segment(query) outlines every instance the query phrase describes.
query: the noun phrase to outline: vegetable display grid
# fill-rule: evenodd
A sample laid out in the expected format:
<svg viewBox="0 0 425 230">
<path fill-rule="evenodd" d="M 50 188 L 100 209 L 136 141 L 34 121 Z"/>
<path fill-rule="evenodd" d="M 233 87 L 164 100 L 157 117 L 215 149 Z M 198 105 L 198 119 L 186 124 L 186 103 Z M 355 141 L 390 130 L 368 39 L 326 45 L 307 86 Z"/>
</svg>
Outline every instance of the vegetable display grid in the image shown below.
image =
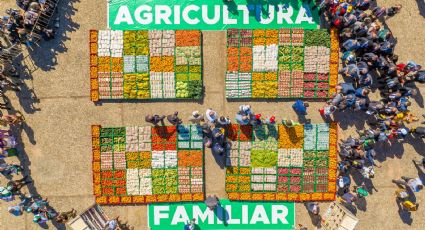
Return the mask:
<svg viewBox="0 0 425 230">
<path fill-rule="evenodd" d="M 139 204 L 159 202 L 204 201 L 204 158 L 202 140 L 202 132 L 199 126 L 180 126 L 142 127 L 138 126 L 130 127 L 104 128 L 98 125 L 93 125 L 92 130 L 94 195 L 98 204 Z M 179 144 L 186 142 L 190 144 Z"/>
<path fill-rule="evenodd" d="M 337 126 L 335 122 L 330 124 L 311 124 L 296 126 L 289 128 L 283 125 L 265 125 L 254 128 L 249 125 L 232 125 L 226 130 L 232 147 L 226 154 L 226 190 L 230 200 L 275 200 L 296 201 L 319 200 L 334 200 L 336 191 L 337 135 Z"/>
<path fill-rule="evenodd" d="M 337 51 L 333 48 L 337 38 L 331 30 L 332 36 L 325 30 L 282 29 L 276 30 L 264 30 L 228 29 L 227 34 L 227 70 L 225 79 L 226 83 L 226 98 L 328 98 L 330 94 L 335 92 L 336 79 L 333 70 L 338 68 L 338 59 L 334 59 Z"/>
<path fill-rule="evenodd" d="M 151 30 L 130 31 L 90 30 L 90 68 L 91 100 L 95 102 L 100 100 L 117 99 L 185 99 L 200 99 L 203 95 L 201 32 L 197 30 Z"/>
</svg>

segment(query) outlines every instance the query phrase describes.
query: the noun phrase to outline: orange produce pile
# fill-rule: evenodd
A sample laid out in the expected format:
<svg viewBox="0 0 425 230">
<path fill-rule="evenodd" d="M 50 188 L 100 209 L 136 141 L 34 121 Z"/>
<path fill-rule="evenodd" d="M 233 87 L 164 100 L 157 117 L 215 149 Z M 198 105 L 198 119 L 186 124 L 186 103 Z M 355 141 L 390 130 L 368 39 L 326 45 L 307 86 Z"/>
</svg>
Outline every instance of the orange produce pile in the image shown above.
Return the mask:
<svg viewBox="0 0 425 230">
<path fill-rule="evenodd" d="M 297 149 L 295 148 L 301 149 L 303 148 L 304 140 L 304 127 L 301 125 L 299 125 L 289 128 L 283 125 L 279 125 L 279 139 L 278 146 L 279 148 L 288 149 Z"/>
<path fill-rule="evenodd" d="M 200 167 L 203 165 L 202 156 L 202 152 L 197 150 L 182 150 L 178 152 L 178 163 L 179 167 Z"/>
<path fill-rule="evenodd" d="M 176 46 L 200 46 L 200 37 L 201 35 L 199 30 L 177 30 L 176 32 L 175 30 L 176 40 Z"/>
</svg>

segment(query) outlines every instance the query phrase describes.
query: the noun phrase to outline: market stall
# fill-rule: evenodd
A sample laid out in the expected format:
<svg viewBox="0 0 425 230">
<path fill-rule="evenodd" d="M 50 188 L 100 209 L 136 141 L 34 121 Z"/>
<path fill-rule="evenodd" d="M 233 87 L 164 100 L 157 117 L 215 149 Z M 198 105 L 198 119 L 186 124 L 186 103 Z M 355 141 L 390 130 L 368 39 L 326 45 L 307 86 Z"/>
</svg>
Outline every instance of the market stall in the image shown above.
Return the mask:
<svg viewBox="0 0 425 230">
<path fill-rule="evenodd" d="M 269 29 L 228 29 L 227 34 L 227 58 L 226 91 L 226 98 L 327 98 L 335 92 L 334 88 L 337 82 L 337 77 L 338 63 L 338 49 L 334 47 L 337 42 L 335 33 L 329 34 L 327 30 L 281 29 L 277 30 Z"/>
<path fill-rule="evenodd" d="M 118 204 L 190 201 L 204 201 L 204 159 L 201 127 L 191 125 L 167 126 L 153 127 L 149 126 L 143 127 L 139 126 L 127 127 L 106 128 L 95 125 L 92 129 L 94 195 L 98 204 Z"/>
<path fill-rule="evenodd" d="M 288 201 L 329 200 L 334 200 L 336 191 L 337 143 L 337 123 L 323 124 L 312 124 L 300 125 L 289 128 L 283 125 L 244 126 L 233 125 L 228 129 L 229 137 L 232 141 L 232 148 L 226 154 L 226 191 L 230 200 L 284 200 Z"/>
<path fill-rule="evenodd" d="M 335 202 L 333 202 L 329 207 L 322 217 L 323 219 L 323 225 L 324 229 L 329 230 L 354 230 L 358 222 L 358 218 L 347 209 L 341 205 Z"/>
<path fill-rule="evenodd" d="M 94 204 L 76 217 L 68 222 L 67 225 L 71 227 L 71 229 L 76 230 L 101 230 L 105 229 L 106 225 L 106 224 L 109 219 L 100 206 L 96 204 Z"/>
<path fill-rule="evenodd" d="M 112 99 L 201 99 L 203 93 L 202 72 L 202 51 L 201 32 L 197 30 L 147 30 L 133 31 L 91 30 L 90 35 L 90 63 L 91 97 L 92 101 Z"/>
</svg>

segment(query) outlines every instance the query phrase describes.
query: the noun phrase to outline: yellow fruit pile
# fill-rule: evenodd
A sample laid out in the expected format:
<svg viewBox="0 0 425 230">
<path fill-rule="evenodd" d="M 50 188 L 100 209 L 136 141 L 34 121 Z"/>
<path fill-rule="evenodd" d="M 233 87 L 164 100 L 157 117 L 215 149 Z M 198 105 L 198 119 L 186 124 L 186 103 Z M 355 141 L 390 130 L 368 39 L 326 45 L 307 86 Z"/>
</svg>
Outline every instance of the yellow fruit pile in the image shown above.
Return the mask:
<svg viewBox="0 0 425 230">
<path fill-rule="evenodd" d="M 263 82 L 254 81 L 252 85 L 252 97 L 255 98 L 276 98 L 278 94 L 278 82 L 276 81 L 261 81 Z"/>
<path fill-rule="evenodd" d="M 148 73 L 139 73 L 137 74 L 124 74 L 124 93 L 124 98 L 133 99 L 140 99 L 149 98 L 150 96 L 149 81 L 149 77 Z"/>
</svg>

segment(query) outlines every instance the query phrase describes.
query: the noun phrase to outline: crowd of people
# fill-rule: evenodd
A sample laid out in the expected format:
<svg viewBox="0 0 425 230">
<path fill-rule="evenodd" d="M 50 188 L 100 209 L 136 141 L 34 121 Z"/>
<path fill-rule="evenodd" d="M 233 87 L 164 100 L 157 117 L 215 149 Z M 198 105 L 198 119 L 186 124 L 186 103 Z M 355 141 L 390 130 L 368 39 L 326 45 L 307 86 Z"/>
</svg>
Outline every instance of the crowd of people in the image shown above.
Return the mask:
<svg viewBox="0 0 425 230">
<path fill-rule="evenodd" d="M 25 120 L 22 114 L 18 112 L 16 115 L 2 115 L 0 118 L 0 124 L 7 129 L 0 129 L 0 172 L 8 181 L 6 185 L 0 186 L 0 200 L 7 202 L 14 202 L 17 197 L 19 202 L 8 207 L 8 212 L 15 216 L 20 216 L 25 212 L 34 214 L 33 220 L 35 223 L 42 224 L 50 220 L 54 220 L 59 223 L 63 223 L 76 216 L 75 210 L 58 213 L 48 205 L 47 198 L 43 199 L 42 197 L 25 193 L 21 191 L 24 186 L 33 183 L 29 178 L 22 165 L 7 162 L 9 157 L 16 156 L 20 153 L 16 148 L 17 144 L 16 137 L 12 134 L 11 129 L 13 127 L 19 127 Z M 26 175 L 19 179 L 13 178 L 21 175 Z"/>
<path fill-rule="evenodd" d="M 393 52 L 397 41 L 389 29 L 384 26 L 385 19 L 398 13 L 403 7 L 399 4 L 390 8 L 376 6 L 372 7 L 374 0 L 349 0 L 343 1 L 323 0 L 320 4 L 320 11 L 327 22 L 339 30 L 340 47 L 342 55 L 341 59 L 343 67 L 339 72 L 347 82 L 339 84 L 336 88 L 336 92 L 320 111 L 321 115 L 328 119 L 334 119 L 335 114 L 342 111 L 348 111 L 365 112 L 368 116 L 367 122 L 368 128 L 361 130 L 357 130 L 358 136 L 341 140 L 339 154 L 341 159 L 338 164 L 339 174 L 337 182 L 338 191 L 337 196 L 342 203 L 352 205 L 358 200 L 368 195 L 371 189 L 366 182 L 374 178 L 376 168 L 382 167 L 376 158 L 379 153 L 375 152 L 375 146 L 382 143 L 391 143 L 403 141 L 410 136 L 417 138 L 425 138 L 425 126 L 418 125 L 420 117 L 413 114 L 409 109 L 412 100 L 418 92 L 414 84 L 425 83 L 425 72 L 420 65 L 412 61 L 405 63 L 398 63 L 398 56 Z M 418 206 L 407 191 L 417 192 L 423 188 L 423 181 L 419 178 L 402 177 L 392 181 L 400 187 L 396 192 L 397 201 L 401 210 L 406 211 L 416 211 Z M 362 177 L 362 183 L 358 184 L 353 188 L 350 176 L 357 171 Z M 381 94 L 381 101 L 371 101 L 368 95 L 376 90 Z M 414 165 L 423 164 L 423 162 L 419 162 Z"/>
<path fill-rule="evenodd" d="M 354 205 L 359 200 L 369 196 L 371 189 L 368 185 L 375 175 L 375 171 L 382 166 L 376 158 L 380 154 L 374 150 L 376 146 L 385 143 L 403 142 L 407 137 L 425 138 L 425 126 L 420 126 L 422 117 L 412 113 L 409 108 L 418 92 L 416 84 L 425 83 L 425 72 L 420 65 L 412 61 L 400 63 L 394 51 L 397 40 L 383 22 L 386 18 L 395 16 L 403 7 L 399 4 L 389 8 L 376 6 L 374 0 L 347 0 L 343 1 L 323 0 L 319 2 L 320 13 L 330 26 L 338 29 L 340 42 L 342 68 L 339 73 L 347 81 L 336 86 L 336 92 L 326 104 L 318 111 L 326 119 L 335 119 L 335 114 L 346 111 L 365 112 L 368 116 L 368 128 L 357 130 L 357 136 L 341 140 L 339 144 L 340 161 L 338 162 L 337 195 L 339 201 L 347 205 Z M 16 146 L 17 142 L 9 127 L 21 125 L 25 120 L 21 113 L 13 115 L 3 115 L 0 119 L 0 124 L 10 129 L 0 130 L 0 173 L 9 180 L 7 184 L 0 187 L 0 199 L 6 202 L 14 202 L 17 197 L 20 201 L 7 209 L 12 215 L 19 216 L 25 212 L 34 214 L 34 223 L 43 224 L 50 220 L 63 224 L 76 216 L 76 211 L 57 212 L 49 206 L 48 199 L 21 192 L 22 188 L 33 182 L 26 175 L 19 179 L 13 178 L 26 174 L 21 165 L 6 162 L 7 158 L 17 154 Z M 49 10 L 45 0 L 16 0 L 20 10 L 10 9 L 6 11 L 7 15 L 0 19 L 0 28 L 13 44 L 28 44 L 31 39 L 29 35 L 34 26 L 38 16 L 42 11 Z M 221 116 L 211 107 L 203 113 L 194 110 L 188 119 L 192 123 L 202 127 L 204 147 L 211 148 L 213 153 L 222 154 L 232 147 L 226 136 L 226 127 L 232 123 L 230 116 Z M 421 178 L 403 176 L 392 181 L 398 188 L 395 193 L 399 208 L 408 212 L 418 210 L 418 203 L 411 199 L 412 193 L 422 191 L 423 185 Z M 239 125 L 274 125 L 277 121 L 275 116 L 266 116 L 254 112 L 250 105 L 240 105 L 234 119 Z M 182 124 L 178 112 L 168 115 L 146 115 L 145 121 L 154 125 L 165 125 L 165 120 L 172 125 Z M 19 85 L 8 79 L 8 77 L 19 77 L 16 70 L 7 75 L 2 68 L 0 76 L 0 96 L 4 97 L 5 89 L 19 91 Z M 309 104 L 298 99 L 292 107 L 301 116 L 306 115 Z M 319 203 L 309 201 L 306 205 L 307 210 L 314 215 L 319 215 Z M 280 122 L 289 127 L 300 125 L 296 120 L 284 119 Z M 118 217 L 108 222 L 109 228 L 115 230 L 118 226 Z M 381 96 L 380 100 L 370 100 L 369 94 L 377 90 Z M 47 39 L 54 37 L 54 30 L 45 28 L 43 31 Z M 425 159 L 412 162 L 416 168 L 425 168 Z M 361 183 L 352 184 L 352 178 L 355 173 L 361 176 Z M 10 109 L 6 103 L 0 104 L 1 109 Z M 0 42 L 0 49 L 5 48 Z"/>
<path fill-rule="evenodd" d="M 213 153 L 222 154 L 231 148 L 231 143 L 227 140 L 228 133 L 226 132 L 228 127 L 232 122 L 230 116 L 220 116 L 217 111 L 210 108 L 205 111 L 204 115 L 197 111 L 193 111 L 187 120 L 194 125 L 199 125 L 202 129 L 204 147 L 211 148 Z M 263 117 L 263 115 L 259 113 L 254 113 L 250 105 L 240 105 L 234 119 L 238 125 L 250 125 L 254 126 L 267 125 L 274 125 L 278 122 L 275 116 L 269 116 Z M 165 119 L 172 125 L 177 125 L 182 124 L 182 120 L 178 116 L 178 112 L 175 112 L 170 115 L 149 115 L 145 116 L 145 121 L 156 126 L 165 125 Z M 294 110 L 299 114 L 305 115 L 307 110 L 308 104 L 301 101 L 296 101 L 293 106 Z M 299 122 L 289 119 L 284 119 L 280 122 L 288 127 L 292 127 L 300 124 Z"/>
<path fill-rule="evenodd" d="M 17 0 L 16 2 L 19 9 L 9 9 L 5 11 L 7 15 L 2 17 L 0 21 L 0 28 L 7 37 L 12 44 L 25 44 L 30 46 L 31 38 L 30 34 L 34 27 L 36 23 L 38 16 L 44 11 L 52 10 L 48 4 L 46 4 L 46 0 Z M 43 34 L 46 39 L 50 39 L 54 37 L 54 30 L 50 28 L 43 28 L 42 30 Z M 59 27 L 59 22 L 56 18 L 55 27 Z M 1 49 L 2 47 L 1 43 L 0 45 Z"/>
</svg>

